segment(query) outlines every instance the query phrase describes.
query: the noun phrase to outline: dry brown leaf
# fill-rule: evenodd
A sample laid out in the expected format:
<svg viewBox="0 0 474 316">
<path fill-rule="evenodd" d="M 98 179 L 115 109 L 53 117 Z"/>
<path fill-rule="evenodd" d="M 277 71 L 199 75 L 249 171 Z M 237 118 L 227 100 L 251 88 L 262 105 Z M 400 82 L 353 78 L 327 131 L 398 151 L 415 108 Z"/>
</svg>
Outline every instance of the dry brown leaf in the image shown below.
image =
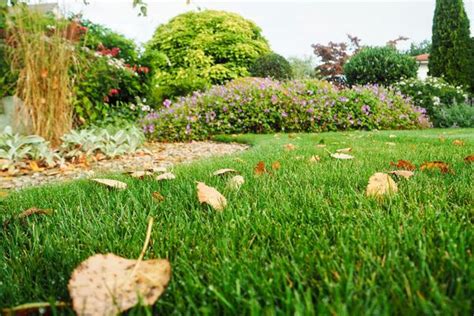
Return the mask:
<svg viewBox="0 0 474 316">
<path fill-rule="evenodd" d="M 296 149 L 296 146 L 290 143 L 289 144 L 285 144 L 284 147 L 285 150 L 288 151 L 292 151 Z"/>
<path fill-rule="evenodd" d="M 262 160 L 261 162 L 260 160 L 254 169 L 254 173 L 257 175 L 262 175 L 266 173 L 267 173 L 266 166 L 265 168 L 265 164 Z"/>
<path fill-rule="evenodd" d="M 309 160 L 310 163 L 315 163 L 320 162 L 320 157 L 318 155 L 314 155 L 310 157 Z"/>
<path fill-rule="evenodd" d="M 176 178 L 176 176 L 174 174 L 167 172 L 168 173 L 164 173 L 156 177 L 155 179 L 159 181 L 164 180 L 172 180 Z"/>
<path fill-rule="evenodd" d="M 153 173 L 149 171 L 135 171 L 131 173 L 130 172 L 130 176 L 134 178 L 141 179 L 148 177 L 153 175 Z"/>
<path fill-rule="evenodd" d="M 159 192 L 155 191 L 157 192 L 153 192 L 152 195 L 153 199 L 158 202 L 161 202 L 165 200 L 164 196 Z"/>
<path fill-rule="evenodd" d="M 18 215 L 18 218 L 21 219 L 28 217 L 32 215 L 50 215 L 54 212 L 52 210 L 48 209 L 40 209 L 33 207 L 34 208 L 30 208 L 24 211 Z"/>
<path fill-rule="evenodd" d="M 225 197 L 219 192 L 215 188 L 207 186 L 204 182 L 197 182 L 197 191 L 198 199 L 200 203 L 205 203 L 209 205 L 216 210 L 221 211 L 226 207 L 227 201 Z"/>
<path fill-rule="evenodd" d="M 281 167 L 281 165 L 279 161 L 274 161 L 271 166 L 272 169 L 275 170 L 279 170 Z"/>
<path fill-rule="evenodd" d="M 404 160 L 398 160 L 398 162 L 397 163 L 391 162 L 390 161 L 390 165 L 402 170 L 407 170 L 412 171 L 416 169 L 416 166 L 411 163 L 410 161 Z"/>
<path fill-rule="evenodd" d="M 235 176 L 230 179 L 229 180 L 227 184 L 229 188 L 233 189 L 234 190 L 239 190 L 241 186 L 245 183 L 245 181 L 243 177 L 239 175 Z"/>
<path fill-rule="evenodd" d="M 397 170 L 389 172 L 391 174 L 408 179 L 414 175 L 414 173 L 413 171 L 405 170 Z"/>
<path fill-rule="evenodd" d="M 95 178 L 97 179 L 92 179 L 90 180 L 99 183 L 108 187 L 116 189 L 123 190 L 127 188 L 127 184 L 123 182 L 115 180 L 107 179 L 101 179 Z"/>
<path fill-rule="evenodd" d="M 167 260 L 160 259 L 143 261 L 126 259 L 108 252 L 108 254 L 96 254 L 83 261 L 73 272 L 68 284 L 69 293 L 72 299 L 73 308 L 78 315 L 115 315 L 128 309 L 140 302 L 150 306 L 161 296 L 169 282 L 171 275 L 171 266 Z"/>
<path fill-rule="evenodd" d="M 331 154 L 331 158 L 332 157 L 336 159 L 346 160 L 353 159 L 354 157 L 350 155 L 342 153 L 334 153 L 336 154 Z"/>
<path fill-rule="evenodd" d="M 352 148 L 348 147 L 350 148 L 346 148 L 338 149 L 335 151 L 338 153 L 348 153 L 352 151 Z"/>
<path fill-rule="evenodd" d="M 447 163 L 440 161 L 435 161 L 431 162 L 427 162 L 423 163 L 420 167 L 421 170 L 432 170 L 437 169 L 441 171 L 441 173 L 454 173 L 450 168 L 450 167 Z"/>
<path fill-rule="evenodd" d="M 213 171 L 213 176 L 219 176 L 224 175 L 230 173 L 236 173 L 238 172 L 234 169 L 228 168 L 223 168 L 225 169 L 220 169 L 214 172 Z"/>
<path fill-rule="evenodd" d="M 388 174 L 382 173 L 376 173 L 370 177 L 368 185 L 366 189 L 366 195 L 370 197 L 382 197 L 388 194 L 395 193 L 398 191 L 398 186 Z"/>
<path fill-rule="evenodd" d="M 167 171 L 168 170 L 164 167 L 150 167 L 147 171 L 155 173 L 166 173 Z"/>
<path fill-rule="evenodd" d="M 454 140 L 453 143 L 453 145 L 458 146 L 464 146 L 465 144 L 465 142 L 461 140 Z"/>
<path fill-rule="evenodd" d="M 474 161 L 474 154 L 469 156 L 468 156 L 464 158 L 464 161 L 467 163 L 473 163 Z"/>
</svg>

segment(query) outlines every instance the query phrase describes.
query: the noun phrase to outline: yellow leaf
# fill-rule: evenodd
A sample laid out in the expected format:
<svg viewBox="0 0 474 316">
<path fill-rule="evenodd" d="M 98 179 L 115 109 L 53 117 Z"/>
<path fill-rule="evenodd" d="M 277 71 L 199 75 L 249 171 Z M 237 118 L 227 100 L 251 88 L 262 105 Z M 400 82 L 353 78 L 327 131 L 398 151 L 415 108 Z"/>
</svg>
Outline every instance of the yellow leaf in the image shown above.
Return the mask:
<svg viewBox="0 0 474 316">
<path fill-rule="evenodd" d="M 414 175 L 414 173 L 413 171 L 405 170 L 395 170 L 388 173 L 401 177 L 405 177 L 403 178 L 408 179 Z"/>
<path fill-rule="evenodd" d="M 281 167 L 281 165 L 279 161 L 274 161 L 271 166 L 273 170 L 279 170 Z"/>
<path fill-rule="evenodd" d="M 227 184 L 229 188 L 233 189 L 234 190 L 239 190 L 242 185 L 243 185 L 245 181 L 243 177 L 239 175 L 235 176 L 230 179 L 229 180 Z"/>
<path fill-rule="evenodd" d="M 134 178 L 141 179 L 146 178 L 144 177 L 152 176 L 153 174 L 153 172 L 147 171 L 135 171 L 131 173 L 130 172 L 130 176 Z"/>
<path fill-rule="evenodd" d="M 463 146 L 465 145 L 464 141 L 460 140 L 454 140 L 453 143 L 453 145 L 458 146 Z"/>
<path fill-rule="evenodd" d="M 292 151 L 296 149 L 296 146 L 290 143 L 285 145 L 284 144 L 284 149 L 288 151 Z"/>
<path fill-rule="evenodd" d="M 215 188 L 207 186 L 205 183 L 199 182 L 197 184 L 197 191 L 198 199 L 200 203 L 205 203 L 209 205 L 216 210 L 221 211 L 226 207 L 227 201 L 225 197 L 219 192 Z"/>
<path fill-rule="evenodd" d="M 320 162 L 320 157 L 318 155 L 314 155 L 310 157 L 309 162 L 311 163 L 315 163 Z"/>
<path fill-rule="evenodd" d="M 352 148 L 344 148 L 336 150 L 337 153 L 348 153 L 352 151 Z"/>
<path fill-rule="evenodd" d="M 354 157 L 350 155 L 342 153 L 334 153 L 336 154 L 331 154 L 331 158 L 332 157 L 336 159 L 347 160 L 353 159 Z"/>
<path fill-rule="evenodd" d="M 388 174 L 382 173 L 376 173 L 370 177 L 368 185 L 366 189 L 366 195 L 370 197 L 382 197 L 388 194 L 395 193 L 398 191 L 398 186 Z"/>
<path fill-rule="evenodd" d="M 152 193 L 152 196 L 155 201 L 161 202 L 165 200 L 164 196 L 159 192 L 158 193 L 157 191 Z"/>
<path fill-rule="evenodd" d="M 237 171 L 233 169 L 229 168 L 223 168 L 225 169 L 220 169 L 214 172 L 213 173 L 214 176 L 219 176 L 224 175 L 228 173 L 237 173 Z"/>
<path fill-rule="evenodd" d="M 168 180 L 172 180 L 176 178 L 177 177 L 173 174 L 168 172 L 169 173 L 164 173 L 160 175 L 155 178 L 157 181 Z"/>
</svg>

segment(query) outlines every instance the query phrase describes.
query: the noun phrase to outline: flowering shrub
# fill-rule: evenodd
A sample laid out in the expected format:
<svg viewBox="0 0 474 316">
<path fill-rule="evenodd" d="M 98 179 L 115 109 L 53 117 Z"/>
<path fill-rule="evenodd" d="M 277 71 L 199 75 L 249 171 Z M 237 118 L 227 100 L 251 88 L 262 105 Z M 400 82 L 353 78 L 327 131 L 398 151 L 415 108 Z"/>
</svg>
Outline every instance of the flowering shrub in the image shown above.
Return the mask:
<svg viewBox="0 0 474 316">
<path fill-rule="evenodd" d="M 447 128 L 455 127 L 464 128 L 470 128 L 474 127 L 474 106 L 467 104 L 457 104 L 450 107 L 439 107 L 435 108 L 434 113 L 430 117 L 436 127 Z"/>
<path fill-rule="evenodd" d="M 414 106 L 401 93 L 376 86 L 355 87 L 351 89 L 338 90 L 326 81 L 309 80 L 280 82 L 269 79 L 253 78 L 244 78 L 235 80 L 223 86 L 215 86 L 205 93 L 197 92 L 187 97 L 182 97 L 176 101 L 165 100 L 163 109 L 149 114 L 142 121 L 144 133 L 151 138 L 158 140 L 193 140 L 204 139 L 216 134 L 290 132 L 313 132 L 358 129 L 407 129 L 430 126 L 423 110 Z"/>
<path fill-rule="evenodd" d="M 410 97 L 415 104 L 426 109 L 429 115 L 433 114 L 437 107 L 449 107 L 456 104 L 463 103 L 467 97 L 467 96 L 460 86 L 457 87 L 449 84 L 440 78 L 429 77 L 424 80 L 414 78 L 402 80 L 394 85 L 395 88 L 405 95 Z"/>
</svg>

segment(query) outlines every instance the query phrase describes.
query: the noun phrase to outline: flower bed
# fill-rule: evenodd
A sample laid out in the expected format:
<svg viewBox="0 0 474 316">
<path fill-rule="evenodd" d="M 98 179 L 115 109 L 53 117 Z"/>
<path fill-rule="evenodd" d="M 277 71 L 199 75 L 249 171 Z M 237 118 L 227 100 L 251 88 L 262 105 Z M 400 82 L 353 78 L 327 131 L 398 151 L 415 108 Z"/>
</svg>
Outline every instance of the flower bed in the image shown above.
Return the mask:
<svg viewBox="0 0 474 316">
<path fill-rule="evenodd" d="M 360 129 L 364 130 L 381 129 L 412 129 L 430 126 L 424 109 L 416 107 L 400 93 L 379 86 L 367 86 L 338 90 L 326 81 L 311 80 L 280 82 L 269 79 L 255 78 L 244 78 L 235 80 L 223 86 L 215 86 L 205 93 L 197 92 L 190 96 L 181 98 L 173 102 L 165 100 L 163 108 L 146 116 L 142 122 L 144 132 L 152 139 L 169 141 L 205 139 L 216 134 L 290 132 L 313 132 Z"/>
</svg>

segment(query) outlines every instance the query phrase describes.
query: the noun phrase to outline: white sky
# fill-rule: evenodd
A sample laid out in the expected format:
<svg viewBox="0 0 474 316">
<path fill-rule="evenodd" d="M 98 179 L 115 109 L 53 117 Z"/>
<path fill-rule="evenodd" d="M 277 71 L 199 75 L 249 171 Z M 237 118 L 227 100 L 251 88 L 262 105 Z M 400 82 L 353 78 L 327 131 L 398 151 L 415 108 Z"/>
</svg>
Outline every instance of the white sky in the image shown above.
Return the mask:
<svg viewBox="0 0 474 316">
<path fill-rule="evenodd" d="M 366 45 L 381 45 L 401 35 L 411 38 L 408 42 L 399 46 L 405 49 L 411 41 L 419 42 L 431 38 L 431 26 L 435 0 L 362 1 L 358 0 L 335 0 L 331 1 L 289 0 L 261 0 L 257 1 L 243 0 L 226 1 L 192 0 L 192 5 L 186 5 L 186 0 L 145 0 L 148 4 L 148 17 L 137 17 L 138 10 L 132 8 L 132 0 L 89 0 L 90 5 L 84 5 L 83 0 L 59 0 L 60 6 L 69 12 L 82 12 L 86 18 L 109 27 L 141 43 L 150 39 L 158 25 L 166 22 L 178 14 L 199 8 L 222 10 L 236 12 L 253 21 L 262 28 L 264 36 L 268 39 L 273 50 L 287 57 L 312 55 L 311 43 L 326 43 L 330 41 L 345 41 L 347 33 L 358 36 Z M 466 10 L 471 22 L 471 34 L 474 34 L 474 0 L 464 0 Z"/>
</svg>

